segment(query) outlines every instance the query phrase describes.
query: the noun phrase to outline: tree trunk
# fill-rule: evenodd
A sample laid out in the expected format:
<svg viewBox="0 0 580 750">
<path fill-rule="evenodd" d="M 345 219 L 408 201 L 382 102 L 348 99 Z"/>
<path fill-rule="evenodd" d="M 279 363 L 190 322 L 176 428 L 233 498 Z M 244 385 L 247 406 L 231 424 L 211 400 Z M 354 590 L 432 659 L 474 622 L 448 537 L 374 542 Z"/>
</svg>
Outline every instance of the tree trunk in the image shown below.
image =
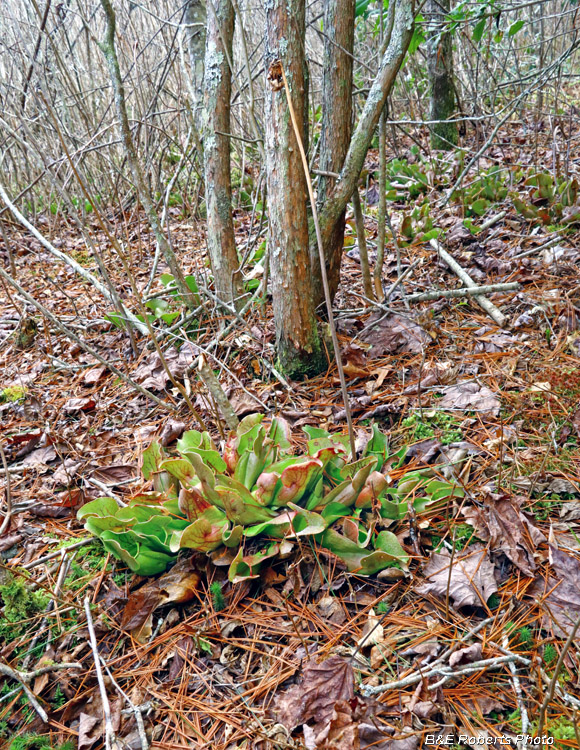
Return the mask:
<svg viewBox="0 0 580 750">
<path fill-rule="evenodd" d="M 430 88 L 430 120 L 447 120 L 454 114 L 455 106 L 455 93 L 453 81 L 453 65 L 452 42 L 451 34 L 445 30 L 445 16 L 450 12 L 450 0 L 428 0 L 429 33 L 428 40 L 428 69 Z M 431 144 L 434 149 L 451 150 L 458 144 L 458 130 L 456 122 L 440 122 L 431 126 Z"/>
<path fill-rule="evenodd" d="M 306 92 L 306 69 L 304 53 L 305 25 L 305 0 L 270 0 L 266 7 L 266 50 L 265 66 L 268 71 L 269 84 L 265 94 L 265 132 L 267 185 L 269 200 L 269 251 L 272 279 L 273 308 L 276 327 L 276 340 L 279 368 L 290 377 L 297 378 L 318 373 L 325 365 L 325 358 L 318 333 L 315 314 L 309 252 L 309 239 L 307 205 L 307 186 L 297 141 L 294 133 L 280 72 L 280 63 L 287 77 L 298 125 L 304 131 Z"/>
<path fill-rule="evenodd" d="M 235 241 L 231 202 L 230 121 L 231 75 L 229 62 L 232 58 L 232 45 L 234 30 L 234 9 L 230 0 L 211 0 L 207 16 L 204 89 L 204 155 L 205 189 L 207 212 L 207 243 L 217 296 L 224 301 L 232 302 L 241 297 L 243 287 Z"/>
<path fill-rule="evenodd" d="M 206 8 L 202 0 L 189 0 L 186 6 L 184 16 L 185 32 L 191 72 L 191 90 L 193 98 L 192 105 L 194 112 L 194 119 L 197 125 L 200 120 L 200 112 L 203 102 L 204 64 L 204 60 L 206 37 Z"/>
<path fill-rule="evenodd" d="M 324 31 L 326 36 L 322 93 L 322 122 L 319 165 L 320 172 L 340 172 L 350 144 L 352 115 L 352 92 L 354 29 L 355 23 L 355 0 L 325 0 L 324 13 Z M 340 280 L 340 270 L 344 240 L 345 210 L 343 210 L 334 227 L 325 252 L 328 279 L 332 300 L 335 296 Z M 323 294 L 318 253 L 313 251 L 312 264 L 316 302 L 322 301 Z M 335 178 L 321 175 L 318 185 L 318 206 L 323 206 L 327 196 L 334 188 Z"/>
<path fill-rule="evenodd" d="M 330 247 L 334 229 L 354 191 L 381 112 L 384 107 L 407 51 L 413 33 L 414 7 L 414 0 L 397 0 L 395 8 L 393 27 L 389 43 L 383 55 L 380 67 L 367 98 L 360 118 L 352 138 L 340 175 L 332 192 L 328 197 L 320 213 L 320 223 L 324 247 Z"/>
</svg>

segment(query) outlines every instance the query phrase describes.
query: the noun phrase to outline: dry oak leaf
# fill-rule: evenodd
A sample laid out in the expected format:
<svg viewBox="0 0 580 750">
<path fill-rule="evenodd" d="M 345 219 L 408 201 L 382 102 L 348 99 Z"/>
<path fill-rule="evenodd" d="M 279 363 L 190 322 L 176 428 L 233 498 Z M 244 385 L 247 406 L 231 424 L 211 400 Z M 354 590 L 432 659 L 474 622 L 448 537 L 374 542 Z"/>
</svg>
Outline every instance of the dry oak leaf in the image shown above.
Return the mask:
<svg viewBox="0 0 580 750">
<path fill-rule="evenodd" d="M 474 506 L 463 510 L 466 522 L 475 528 L 479 538 L 486 542 L 490 542 L 492 552 L 501 551 L 520 570 L 527 576 L 533 577 L 536 567 L 534 557 L 536 546 L 547 540 L 539 529 L 533 525 L 520 509 L 522 502 L 524 498 L 490 493 L 484 500 L 483 508 Z"/>
<path fill-rule="evenodd" d="M 415 590 L 422 595 L 434 594 L 438 596 L 445 597 L 449 589 L 449 596 L 456 609 L 466 606 L 480 606 L 488 600 L 490 596 L 498 590 L 494 575 L 494 568 L 487 555 L 487 551 L 482 545 L 476 544 L 469 547 L 464 553 L 455 556 L 450 570 L 450 552 L 433 553 L 423 572 L 427 581 Z"/>
<path fill-rule="evenodd" d="M 449 667 L 461 666 L 480 660 L 482 657 L 482 643 L 476 643 L 456 651 L 449 656 Z"/>
<path fill-rule="evenodd" d="M 371 355 L 374 359 L 389 354 L 404 353 L 421 353 L 425 345 L 431 342 L 429 334 L 417 323 L 412 319 L 395 314 L 382 318 L 385 313 L 378 313 L 374 316 L 378 323 L 368 330 L 360 339 L 372 345 Z M 369 324 L 374 320 L 371 316 Z"/>
<path fill-rule="evenodd" d="M 546 629 L 552 629 L 556 637 L 568 637 L 580 615 L 580 562 L 577 558 L 565 553 L 554 546 L 550 546 L 550 560 L 555 577 L 539 578 L 530 593 L 539 601 L 540 608 L 543 612 L 542 627 Z"/>
<path fill-rule="evenodd" d="M 169 381 L 169 377 L 157 352 L 153 352 L 137 369 L 134 374 L 134 379 L 144 387 L 150 390 L 163 390 Z M 178 352 L 173 346 L 165 352 L 164 356 L 167 367 L 173 378 L 178 379 L 182 378 L 197 358 L 198 352 L 192 343 L 186 341 Z"/>
<path fill-rule="evenodd" d="M 276 701 L 275 710 L 278 722 L 282 724 L 290 731 L 312 719 L 318 724 L 325 724 L 331 721 L 336 703 L 340 701 L 351 701 L 354 696 L 354 672 L 351 664 L 340 656 L 332 656 L 319 664 L 312 660 L 308 662 L 298 683 L 280 695 Z"/>
<path fill-rule="evenodd" d="M 438 403 L 438 408 L 443 409 L 484 412 L 493 415 L 497 415 L 500 410 L 500 401 L 497 395 L 486 386 L 482 386 L 475 382 L 469 381 L 465 381 L 444 389 L 444 396 Z"/>
<path fill-rule="evenodd" d="M 171 570 L 155 580 L 147 583 L 129 596 L 122 618 L 121 627 L 126 630 L 134 630 L 140 628 L 147 620 L 155 609 L 167 603 L 183 603 L 193 599 L 201 578 L 199 572 L 193 569 L 192 559 L 182 559 Z"/>
</svg>

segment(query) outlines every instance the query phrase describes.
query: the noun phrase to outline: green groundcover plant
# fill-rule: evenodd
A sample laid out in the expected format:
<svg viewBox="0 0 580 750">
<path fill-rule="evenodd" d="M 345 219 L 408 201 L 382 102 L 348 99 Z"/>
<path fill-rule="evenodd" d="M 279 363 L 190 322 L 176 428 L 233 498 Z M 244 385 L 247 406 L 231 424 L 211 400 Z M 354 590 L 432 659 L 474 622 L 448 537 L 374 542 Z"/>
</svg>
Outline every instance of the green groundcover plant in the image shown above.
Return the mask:
<svg viewBox="0 0 580 750">
<path fill-rule="evenodd" d="M 77 514 L 91 533 L 100 538 L 105 548 L 138 575 L 155 575 L 166 569 L 182 548 L 208 553 L 216 565 L 228 565 L 230 581 L 235 582 L 258 576 L 263 561 L 286 557 L 304 537 L 333 553 L 346 564 L 347 570 L 369 576 L 389 566 L 407 567 L 408 557 L 394 533 L 379 527 L 384 519 L 403 520 L 412 502 L 418 514 L 463 494 L 459 487 L 433 477 L 429 471 L 409 471 L 394 483 L 389 472 L 402 466 L 407 448 L 389 455 L 388 440 L 375 425 L 362 458 L 353 460 L 349 454 L 348 437 L 305 426 L 308 439 L 306 455 L 292 455 L 289 428 L 285 420 L 275 419 L 267 429 L 263 424 L 263 415 L 257 414 L 245 417 L 220 454 L 207 432 L 187 431 L 177 443 L 177 456 L 168 456 L 156 441 L 143 453 L 143 473 L 146 480 L 152 480 L 154 490 L 134 496 L 123 508 L 111 497 L 101 497 L 83 506 Z"/>
</svg>

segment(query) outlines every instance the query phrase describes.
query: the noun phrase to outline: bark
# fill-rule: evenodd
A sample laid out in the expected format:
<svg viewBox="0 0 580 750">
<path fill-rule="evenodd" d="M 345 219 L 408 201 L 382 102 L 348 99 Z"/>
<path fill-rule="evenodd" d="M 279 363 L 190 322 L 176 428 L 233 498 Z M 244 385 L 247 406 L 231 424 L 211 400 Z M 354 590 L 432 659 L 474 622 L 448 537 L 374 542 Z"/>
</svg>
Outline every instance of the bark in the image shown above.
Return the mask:
<svg viewBox="0 0 580 750">
<path fill-rule="evenodd" d="M 445 30 L 445 16 L 450 10 L 450 0 L 428 0 L 429 33 L 428 38 L 428 70 L 430 89 L 430 120 L 447 120 L 454 114 L 455 106 L 455 92 L 453 80 L 453 65 L 452 42 L 451 34 Z M 451 150 L 458 144 L 458 128 L 456 122 L 440 122 L 431 126 L 431 144 L 434 149 Z"/>
<path fill-rule="evenodd" d="M 325 247 L 330 247 L 334 229 L 354 191 L 381 112 L 384 107 L 407 51 L 413 33 L 414 5 L 413 0 L 397 0 L 395 9 L 393 27 L 388 46 L 384 52 L 378 72 L 367 98 L 360 118 L 352 138 L 340 175 L 332 192 L 327 199 L 320 215 L 321 230 Z"/>
<path fill-rule="evenodd" d="M 352 107 L 353 48 L 354 42 L 355 0 L 325 0 L 324 11 L 324 29 L 326 37 L 322 91 L 322 122 L 319 165 L 321 171 L 338 173 L 342 169 L 351 139 Z M 340 280 L 340 270 L 344 240 L 345 214 L 344 209 L 337 220 L 325 251 L 325 255 L 331 298 L 335 296 Z M 318 206 L 323 207 L 328 193 L 332 192 L 335 182 L 333 177 L 321 176 L 318 185 Z M 323 299 L 318 254 L 313 252 L 312 263 L 316 299 Z"/>
<path fill-rule="evenodd" d="M 268 0 L 266 17 L 265 64 L 270 81 L 265 94 L 265 131 L 267 186 L 269 201 L 269 252 L 272 280 L 273 308 L 276 327 L 276 341 L 279 367 L 288 377 L 297 378 L 318 373 L 326 364 L 317 328 L 310 266 L 307 203 L 307 186 L 300 155 L 281 78 L 280 63 L 286 74 L 298 126 L 304 130 L 306 91 L 306 69 L 304 55 L 305 17 L 305 0 Z M 299 135 L 306 141 L 304 131 Z"/>
<path fill-rule="evenodd" d="M 207 245 L 213 274 L 216 293 L 221 300 L 238 304 L 243 290 L 242 280 L 235 242 L 232 209 L 230 149 L 230 120 L 231 74 L 228 60 L 232 58 L 232 47 L 235 16 L 231 0 L 212 0 L 208 14 L 205 59 L 204 98 L 204 155 L 205 189 L 207 212 Z"/>
<path fill-rule="evenodd" d="M 183 273 L 172 248 L 163 232 L 158 215 L 143 174 L 131 131 L 127 112 L 124 87 L 122 81 L 115 43 L 116 20 L 114 11 L 110 0 L 101 0 L 101 4 L 105 12 L 107 23 L 105 37 L 101 47 L 107 63 L 112 83 L 120 131 L 126 156 L 130 167 L 137 196 L 143 207 L 158 245 L 165 258 L 179 290 L 189 308 L 194 309 L 197 305 L 197 301 L 187 285 Z"/>
<path fill-rule="evenodd" d="M 186 6 L 184 16 L 185 32 L 191 72 L 191 90 L 193 97 L 192 105 L 194 112 L 194 119 L 199 130 L 200 112 L 203 102 L 204 61 L 206 38 L 206 7 L 203 0 L 189 0 Z"/>
</svg>

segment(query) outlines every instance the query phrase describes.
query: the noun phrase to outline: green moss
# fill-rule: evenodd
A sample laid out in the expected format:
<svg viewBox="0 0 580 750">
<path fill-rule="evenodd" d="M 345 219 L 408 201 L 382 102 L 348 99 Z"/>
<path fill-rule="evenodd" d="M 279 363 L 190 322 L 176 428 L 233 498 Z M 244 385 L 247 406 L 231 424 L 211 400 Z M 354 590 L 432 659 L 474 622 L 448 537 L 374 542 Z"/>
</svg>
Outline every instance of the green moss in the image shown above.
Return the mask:
<svg viewBox="0 0 580 750">
<path fill-rule="evenodd" d="M 8 746 L 7 750 L 74 750 L 74 744 L 71 740 L 61 744 L 53 744 L 49 736 L 30 733 L 14 738 Z"/>
<path fill-rule="evenodd" d="M 459 427 L 457 419 L 452 415 L 443 411 L 424 410 L 422 416 L 419 411 L 416 411 L 402 421 L 402 427 L 409 432 L 409 438 L 412 442 L 436 437 L 444 445 L 459 441 L 464 437 L 462 431 Z"/>
<path fill-rule="evenodd" d="M 24 387 L 15 385 L 3 389 L 0 393 L 0 402 L 17 402 L 25 399 L 27 391 Z"/>
<path fill-rule="evenodd" d="M 226 604 L 225 598 L 223 594 L 221 586 L 219 582 L 215 582 L 210 585 L 210 592 L 212 599 L 214 610 L 217 612 L 222 610 L 225 608 Z"/>
<path fill-rule="evenodd" d="M 543 660 L 546 665 L 549 665 L 557 659 L 558 655 L 557 649 L 555 647 L 552 643 L 547 643 L 544 648 L 543 656 Z"/>
<path fill-rule="evenodd" d="M 44 611 L 48 603 L 48 597 L 43 591 L 33 591 L 22 577 L 10 575 L 6 583 L 0 586 L 0 594 L 3 604 L 3 615 L 0 621 L 0 638 L 9 641 L 17 638 L 24 634 L 28 625 L 27 621 L 40 612 Z"/>
<path fill-rule="evenodd" d="M 291 342 L 278 341 L 278 347 L 277 368 L 285 375 L 291 379 L 300 381 L 318 375 L 328 367 L 328 363 L 319 338 L 317 334 L 307 349 L 297 350 Z"/>
<path fill-rule="evenodd" d="M 561 748 L 569 748 L 573 746 L 570 742 L 576 741 L 576 734 L 573 722 L 564 717 L 560 717 L 556 719 L 549 720 L 544 724 L 542 732 L 544 736 L 552 737 L 555 741 L 552 747 Z M 531 734 L 537 734 L 538 722 L 533 722 L 531 729 Z"/>
</svg>

